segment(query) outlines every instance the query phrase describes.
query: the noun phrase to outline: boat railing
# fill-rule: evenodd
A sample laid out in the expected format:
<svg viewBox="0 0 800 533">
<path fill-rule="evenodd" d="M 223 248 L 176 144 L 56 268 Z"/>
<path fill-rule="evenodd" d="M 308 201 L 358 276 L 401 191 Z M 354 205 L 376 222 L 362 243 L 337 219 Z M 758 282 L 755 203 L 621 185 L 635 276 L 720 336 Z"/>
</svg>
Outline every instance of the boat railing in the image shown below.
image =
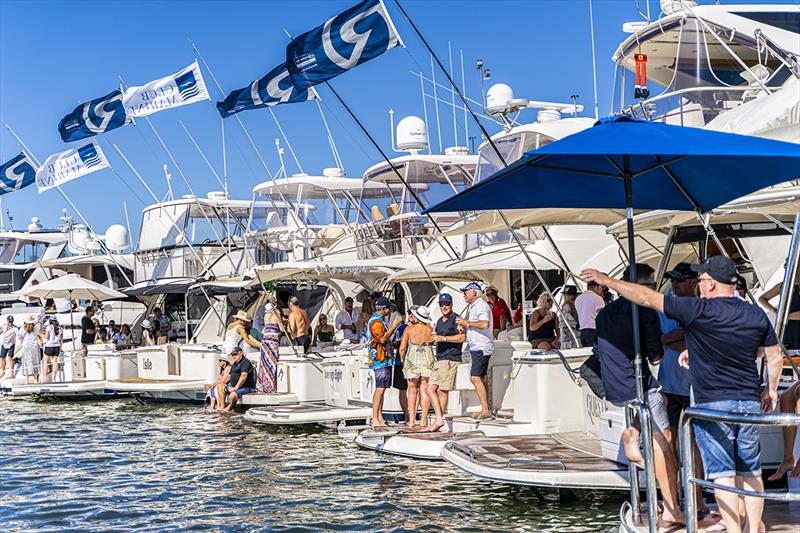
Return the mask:
<svg viewBox="0 0 800 533">
<path fill-rule="evenodd" d="M 765 414 L 750 414 L 734 413 L 690 407 L 682 415 L 679 425 L 679 447 L 682 458 L 681 465 L 681 480 L 684 497 L 685 515 L 687 519 L 686 528 L 687 533 L 697 532 L 697 508 L 693 484 L 710 489 L 729 491 L 739 495 L 783 502 L 793 502 L 800 501 L 800 493 L 761 491 L 753 491 L 741 488 L 726 486 L 706 480 L 694 477 L 694 455 L 692 441 L 692 420 L 698 420 L 741 425 L 770 426 L 800 426 L 800 414 L 773 413 Z"/>
<path fill-rule="evenodd" d="M 566 465 L 561 460 L 551 460 L 528 458 L 509 458 L 506 463 L 505 468 L 511 468 L 516 465 L 529 465 L 545 467 L 554 467 L 557 469 L 566 471 L 567 469 Z"/>
</svg>

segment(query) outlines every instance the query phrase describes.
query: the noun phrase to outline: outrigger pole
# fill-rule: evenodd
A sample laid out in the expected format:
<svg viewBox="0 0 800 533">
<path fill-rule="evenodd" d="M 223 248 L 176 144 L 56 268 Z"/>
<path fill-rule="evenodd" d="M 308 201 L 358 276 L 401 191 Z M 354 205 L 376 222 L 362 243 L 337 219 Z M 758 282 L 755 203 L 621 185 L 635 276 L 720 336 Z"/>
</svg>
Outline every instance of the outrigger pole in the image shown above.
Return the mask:
<svg viewBox="0 0 800 533">
<path fill-rule="evenodd" d="M 421 32 L 398 0 L 394 1 L 419 38 L 446 77 L 448 81 L 487 140 L 504 167 L 508 167 L 508 163 L 470 105 L 467 99 L 452 78 Z M 502 210 L 496 210 L 501 219 L 546 292 L 550 297 L 561 321 L 565 323 L 574 340 L 579 343 L 578 336 L 569 323 L 565 318 L 563 311 L 551 291 L 543 276 L 531 257 Z M 558 249 L 544 227 L 547 237 L 562 262 L 562 266 L 566 272 L 571 273 Z"/>
</svg>

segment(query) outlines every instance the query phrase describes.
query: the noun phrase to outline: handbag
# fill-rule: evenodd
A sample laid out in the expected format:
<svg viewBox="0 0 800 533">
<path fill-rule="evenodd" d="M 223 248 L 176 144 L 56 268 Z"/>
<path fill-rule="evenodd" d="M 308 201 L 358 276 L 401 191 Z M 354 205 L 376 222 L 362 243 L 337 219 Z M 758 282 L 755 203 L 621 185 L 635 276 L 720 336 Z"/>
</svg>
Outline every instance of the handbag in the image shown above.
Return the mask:
<svg viewBox="0 0 800 533">
<path fill-rule="evenodd" d="M 605 398 L 605 391 L 601 375 L 601 366 L 599 358 L 596 353 L 593 352 L 584 362 L 579 369 L 579 373 L 581 377 L 586 383 L 595 395 L 601 398 Z"/>
</svg>

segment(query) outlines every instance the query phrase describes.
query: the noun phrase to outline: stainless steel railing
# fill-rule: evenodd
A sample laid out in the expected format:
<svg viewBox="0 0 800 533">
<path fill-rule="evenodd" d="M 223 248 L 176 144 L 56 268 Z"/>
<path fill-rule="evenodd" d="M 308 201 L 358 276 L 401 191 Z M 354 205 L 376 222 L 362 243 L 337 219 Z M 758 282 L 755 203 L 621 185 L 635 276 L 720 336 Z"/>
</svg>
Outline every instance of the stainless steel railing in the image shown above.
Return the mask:
<svg viewBox="0 0 800 533">
<path fill-rule="evenodd" d="M 732 413 L 691 407 L 683 413 L 679 425 L 679 439 L 682 458 L 681 465 L 681 479 L 684 496 L 684 510 L 687 521 L 686 526 L 687 533 L 693 533 L 697 531 L 697 518 L 694 485 L 698 485 L 703 487 L 728 491 L 741 495 L 786 502 L 793 501 L 800 501 L 800 494 L 793 494 L 786 492 L 760 492 L 721 485 L 717 483 L 694 477 L 694 457 L 692 441 L 692 420 L 703 420 L 726 423 L 765 426 L 800 426 L 800 415 L 779 413 L 771 414 L 748 414 Z"/>
</svg>

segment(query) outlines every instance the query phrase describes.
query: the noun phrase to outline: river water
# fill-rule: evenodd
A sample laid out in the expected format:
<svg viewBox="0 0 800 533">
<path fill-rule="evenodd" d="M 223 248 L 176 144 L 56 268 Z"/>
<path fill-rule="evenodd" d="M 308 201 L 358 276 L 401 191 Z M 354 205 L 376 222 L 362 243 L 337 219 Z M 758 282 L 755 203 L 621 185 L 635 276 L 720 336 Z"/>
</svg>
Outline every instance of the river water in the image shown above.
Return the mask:
<svg viewBox="0 0 800 533">
<path fill-rule="evenodd" d="M 0 530 L 51 531 L 66 529 L 88 531 L 208 530 L 244 531 L 263 530 L 409 530 L 506 531 L 532 530 L 592 532 L 613 530 L 622 496 L 580 492 L 578 501 L 560 504 L 554 493 L 471 478 L 446 463 L 420 462 L 360 450 L 333 431 L 308 428 L 282 431 L 249 424 L 239 415 L 223 416 L 195 407 L 144 406 L 128 401 L 57 403 L 0 399 Z"/>
</svg>

